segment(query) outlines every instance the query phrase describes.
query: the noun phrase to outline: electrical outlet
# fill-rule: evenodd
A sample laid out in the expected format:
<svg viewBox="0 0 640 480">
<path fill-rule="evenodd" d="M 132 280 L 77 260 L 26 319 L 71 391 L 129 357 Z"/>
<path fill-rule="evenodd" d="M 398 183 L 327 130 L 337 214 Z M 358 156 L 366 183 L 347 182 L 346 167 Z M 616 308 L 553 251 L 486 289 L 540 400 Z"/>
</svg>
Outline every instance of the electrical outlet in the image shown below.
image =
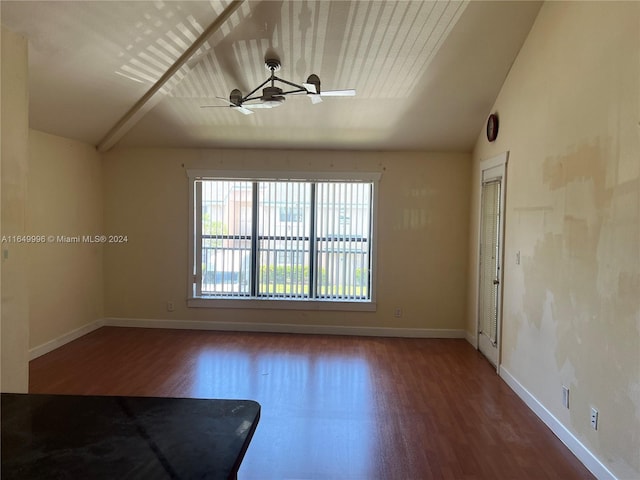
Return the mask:
<svg viewBox="0 0 640 480">
<path fill-rule="evenodd" d="M 400 307 L 396 307 L 394 310 L 394 317 L 398 318 L 402 317 L 402 308 Z"/>
<path fill-rule="evenodd" d="M 562 400 L 563 406 L 568 409 L 569 409 L 569 388 L 565 386 L 562 386 Z"/>
<path fill-rule="evenodd" d="M 597 430 L 598 426 L 598 410 L 592 406 L 591 411 L 591 418 L 590 416 L 591 427 L 595 430 Z"/>
<path fill-rule="evenodd" d="M 170 301 L 171 302 L 167 302 L 166 307 L 168 312 L 173 312 L 175 308 L 174 303 Z"/>
</svg>

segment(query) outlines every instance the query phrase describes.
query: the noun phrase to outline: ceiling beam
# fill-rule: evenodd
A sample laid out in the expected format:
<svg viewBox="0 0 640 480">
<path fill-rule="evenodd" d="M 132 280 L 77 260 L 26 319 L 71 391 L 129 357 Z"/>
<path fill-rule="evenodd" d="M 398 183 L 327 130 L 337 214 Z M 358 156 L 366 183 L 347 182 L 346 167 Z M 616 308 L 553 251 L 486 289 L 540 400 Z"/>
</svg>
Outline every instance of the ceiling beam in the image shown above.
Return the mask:
<svg viewBox="0 0 640 480">
<path fill-rule="evenodd" d="M 240 6 L 244 0 L 233 0 L 223 11 L 202 33 L 168 69 L 156 82 L 116 123 L 99 142 L 96 146 L 97 150 L 101 152 L 106 152 L 114 146 L 160 99 L 157 95 L 159 91 L 184 65 L 194 54 L 224 23 Z"/>
</svg>

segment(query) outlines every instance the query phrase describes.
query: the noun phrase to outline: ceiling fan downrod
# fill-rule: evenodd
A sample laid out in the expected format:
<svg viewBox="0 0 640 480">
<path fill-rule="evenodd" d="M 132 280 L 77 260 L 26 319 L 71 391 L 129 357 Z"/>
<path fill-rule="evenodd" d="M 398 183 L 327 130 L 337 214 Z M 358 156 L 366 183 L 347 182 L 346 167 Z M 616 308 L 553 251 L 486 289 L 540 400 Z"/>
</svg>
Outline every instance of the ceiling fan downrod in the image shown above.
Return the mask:
<svg viewBox="0 0 640 480">
<path fill-rule="evenodd" d="M 267 58 L 265 61 L 265 66 L 271 73 L 270 80 L 271 86 L 263 89 L 263 94 L 261 98 L 263 104 L 273 107 L 279 106 L 284 102 L 285 98 L 282 94 L 282 89 L 274 85 L 276 80 L 283 81 L 274 75 L 281 67 L 280 60 L 272 58 Z"/>
</svg>

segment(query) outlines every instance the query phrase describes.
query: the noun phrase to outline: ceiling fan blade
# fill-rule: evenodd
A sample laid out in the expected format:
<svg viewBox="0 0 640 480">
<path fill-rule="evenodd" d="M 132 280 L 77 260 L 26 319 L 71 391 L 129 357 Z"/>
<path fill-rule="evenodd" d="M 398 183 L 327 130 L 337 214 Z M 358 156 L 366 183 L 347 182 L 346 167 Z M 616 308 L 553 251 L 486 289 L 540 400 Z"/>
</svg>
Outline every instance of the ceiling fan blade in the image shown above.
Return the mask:
<svg viewBox="0 0 640 480">
<path fill-rule="evenodd" d="M 253 114 L 254 112 L 248 109 L 241 106 L 238 106 L 230 103 L 229 105 L 201 105 L 200 108 L 232 108 L 246 115 Z"/>
<path fill-rule="evenodd" d="M 221 100 L 230 106 L 237 106 L 237 105 L 229 101 L 229 99 L 222 97 L 216 96 L 217 99 Z"/>
<path fill-rule="evenodd" d="M 302 85 L 309 93 L 316 94 L 318 93 L 315 85 L 310 83 L 303 83 Z"/>
<path fill-rule="evenodd" d="M 255 113 L 251 110 L 247 108 L 240 106 L 234 106 L 236 107 L 231 107 L 233 108 L 241 113 L 245 115 L 253 114 Z"/>
<path fill-rule="evenodd" d="M 345 90 L 337 90 L 321 91 L 320 95 L 325 96 L 355 96 L 356 94 L 356 90 L 354 89 L 347 89 Z"/>
<path fill-rule="evenodd" d="M 233 108 L 241 113 L 247 115 L 255 113 L 242 105 L 238 105 L 234 103 L 223 97 L 219 97 L 218 96 L 214 97 L 216 98 L 223 101 L 228 104 L 228 106 Z M 210 107 L 216 107 L 214 105 L 210 105 Z M 201 106 L 204 107 L 209 107 L 208 105 L 204 105 L 206 106 Z"/>
<path fill-rule="evenodd" d="M 272 106 L 267 104 L 259 103 L 252 104 L 244 103 L 242 108 L 251 109 L 265 109 L 272 108 Z"/>
<path fill-rule="evenodd" d="M 305 91 L 295 91 L 297 92 L 288 93 L 287 95 L 297 96 L 302 95 L 303 95 L 307 96 L 310 100 L 312 104 L 316 104 L 322 102 L 320 95 L 315 92 Z M 310 84 L 302 84 L 306 87 Z"/>
</svg>

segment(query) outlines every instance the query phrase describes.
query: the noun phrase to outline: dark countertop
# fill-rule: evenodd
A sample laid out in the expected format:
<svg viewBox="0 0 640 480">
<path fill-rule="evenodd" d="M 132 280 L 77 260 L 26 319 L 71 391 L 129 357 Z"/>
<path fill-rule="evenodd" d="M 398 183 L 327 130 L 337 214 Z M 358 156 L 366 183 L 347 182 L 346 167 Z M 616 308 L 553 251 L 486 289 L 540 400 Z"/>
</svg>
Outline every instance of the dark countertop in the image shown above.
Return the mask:
<svg viewBox="0 0 640 480">
<path fill-rule="evenodd" d="M 221 480 L 234 479 L 257 425 L 260 415 L 260 404 L 249 400 L 218 400 L 135 397 L 18 394 L 2 393 L 1 398 L 1 475 L 3 480 L 52 479 L 152 479 L 202 479 Z"/>
</svg>

